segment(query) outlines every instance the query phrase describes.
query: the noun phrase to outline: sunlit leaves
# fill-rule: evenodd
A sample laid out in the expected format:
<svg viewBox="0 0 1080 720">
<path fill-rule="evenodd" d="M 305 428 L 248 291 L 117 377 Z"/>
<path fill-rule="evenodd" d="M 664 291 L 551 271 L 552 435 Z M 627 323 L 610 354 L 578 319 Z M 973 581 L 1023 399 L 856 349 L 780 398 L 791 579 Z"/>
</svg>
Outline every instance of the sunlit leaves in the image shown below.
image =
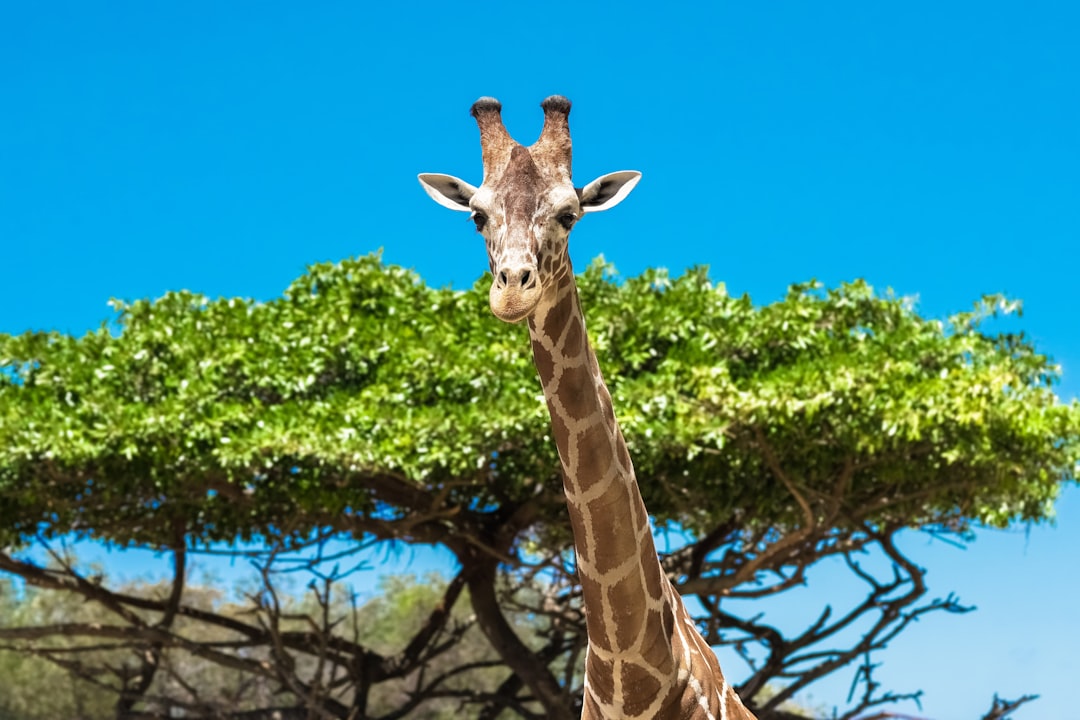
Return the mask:
<svg viewBox="0 0 1080 720">
<path fill-rule="evenodd" d="M 165 542 L 176 522 L 207 541 L 268 532 L 305 532 L 322 523 L 354 528 L 366 518 L 415 510 L 390 506 L 373 489 L 379 476 L 404 478 L 450 505 L 487 508 L 559 483 L 557 461 L 523 326 L 507 326 L 489 315 L 484 281 L 467 292 L 428 288 L 412 273 L 368 257 L 312 267 L 277 299 L 261 303 L 176 292 L 154 301 L 117 302 L 115 322 L 80 338 L 53 333 L 0 337 L 0 525 L 10 536 L 83 530 L 121 541 Z M 783 301 L 762 307 L 729 295 L 698 267 L 675 279 L 658 270 L 616 283 L 596 263 L 579 279 L 590 330 L 632 451 L 647 503 L 656 516 L 695 528 L 735 515 L 752 524 L 798 524 L 798 505 L 765 461 L 767 453 L 823 508 L 835 499 L 842 468 L 852 467 L 834 520 L 921 523 L 973 520 L 998 524 L 1047 516 L 1060 481 L 1075 479 L 1080 451 L 1080 407 L 1060 404 L 1051 386 L 1059 370 L 1022 336 L 990 333 L 991 317 L 1017 309 L 1003 298 L 985 298 L 974 311 L 943 321 L 921 318 L 908 300 L 880 294 L 859 281 L 830 290 L 813 283 L 794 287 Z"/>
</svg>

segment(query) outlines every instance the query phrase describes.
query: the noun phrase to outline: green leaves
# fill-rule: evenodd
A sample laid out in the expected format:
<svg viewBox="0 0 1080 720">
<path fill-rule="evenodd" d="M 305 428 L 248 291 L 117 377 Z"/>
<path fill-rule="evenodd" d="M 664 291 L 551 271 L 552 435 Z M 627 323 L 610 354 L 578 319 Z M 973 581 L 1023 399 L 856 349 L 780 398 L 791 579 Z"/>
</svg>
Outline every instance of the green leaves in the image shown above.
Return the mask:
<svg viewBox="0 0 1080 720">
<path fill-rule="evenodd" d="M 861 522 L 911 525 L 976 522 L 997 525 L 1048 517 L 1060 482 L 1076 479 L 1076 460 L 1080 453 L 1080 405 L 1062 405 L 1051 389 L 1060 371 L 1021 336 L 983 334 L 982 323 L 993 315 L 1017 312 L 1020 305 L 995 296 L 982 299 L 974 311 L 945 322 L 920 318 L 909 300 L 878 294 L 861 281 L 828 290 L 815 283 L 793 286 L 784 301 L 760 308 L 710 285 L 702 269 L 658 284 L 655 271 L 628 281 L 616 291 L 595 265 L 580 280 L 593 334 L 600 338 L 601 360 L 628 438 L 649 509 L 656 515 L 701 529 L 734 515 L 747 525 L 787 527 L 806 525 L 798 500 L 777 475 L 783 472 L 814 511 L 817 523 L 855 525 Z"/>
<path fill-rule="evenodd" d="M 449 508 L 490 508 L 532 496 L 538 485 L 558 488 L 558 465 L 524 327 L 501 324 L 488 313 L 484 280 L 467 292 L 428 288 L 411 272 L 368 257 L 312 267 L 278 299 L 263 303 L 176 292 L 154 301 L 116 302 L 116 322 L 79 338 L 52 333 L 0 337 L 0 521 L 6 539 L 81 531 L 117 541 L 167 544 L 177 522 L 200 540 L 223 540 L 263 533 L 304 533 L 324 525 L 366 533 L 383 521 Z M 1020 335 L 992 335 L 982 330 L 989 315 L 1017 310 L 1003 298 L 985 298 L 975 311 L 944 322 L 920 318 L 907 300 L 879 295 L 861 281 L 828 290 L 814 283 L 793 287 L 783 301 L 759 308 L 711 283 L 702 267 L 674 279 L 658 269 L 616 284 L 603 264 L 595 263 L 578 279 L 588 322 L 651 511 L 661 520 L 700 528 L 736 515 L 755 525 L 793 526 L 806 521 L 791 490 L 776 476 L 779 467 L 824 521 L 916 524 L 972 521 L 996 524 L 1047 517 L 1060 482 L 1075 480 L 1080 449 L 1080 407 L 1059 402 L 1052 389 L 1059 370 Z"/>
</svg>

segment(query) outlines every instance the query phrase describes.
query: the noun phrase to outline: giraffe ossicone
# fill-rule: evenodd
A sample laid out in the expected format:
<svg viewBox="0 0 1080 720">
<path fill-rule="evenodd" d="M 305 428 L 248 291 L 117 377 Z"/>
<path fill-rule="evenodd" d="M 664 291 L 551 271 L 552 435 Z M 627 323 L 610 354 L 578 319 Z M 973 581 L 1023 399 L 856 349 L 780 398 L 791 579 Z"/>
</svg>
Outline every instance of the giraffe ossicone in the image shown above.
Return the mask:
<svg viewBox="0 0 1080 720">
<path fill-rule="evenodd" d="M 624 200 L 642 176 L 636 171 L 610 172 L 578 188 L 571 181 L 570 101 L 555 95 L 541 102 L 545 120 L 538 140 L 528 148 L 515 142 L 502 123 L 500 102 L 487 96 L 476 101 L 470 110 L 480 130 L 484 181 L 477 187 L 449 174 L 419 174 L 420 184 L 437 203 L 453 210 L 469 212 L 487 245 L 492 281 L 489 301 L 493 314 L 506 322 L 528 322 L 534 362 L 543 387 L 562 468 L 567 508 L 572 528 L 588 633 L 582 718 L 589 720 L 754 720 L 732 687 L 725 681 L 714 653 L 699 632 L 680 597 L 661 567 L 630 457 L 588 336 L 568 253 L 568 234 L 584 214 L 609 209 Z"/>
</svg>

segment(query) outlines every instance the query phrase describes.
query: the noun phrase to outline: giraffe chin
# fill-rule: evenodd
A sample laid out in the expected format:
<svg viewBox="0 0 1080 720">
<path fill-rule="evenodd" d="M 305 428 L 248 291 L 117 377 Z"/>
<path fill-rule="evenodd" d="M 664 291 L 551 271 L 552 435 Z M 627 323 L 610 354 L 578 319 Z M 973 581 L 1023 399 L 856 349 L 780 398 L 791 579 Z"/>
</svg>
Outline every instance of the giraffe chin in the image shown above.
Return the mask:
<svg viewBox="0 0 1080 720">
<path fill-rule="evenodd" d="M 489 303 L 492 313 L 499 319 L 508 323 L 518 323 L 524 320 L 534 312 L 539 300 L 539 293 L 535 299 L 529 298 L 523 298 L 519 296 L 511 298 L 497 297 L 493 292 Z"/>
</svg>

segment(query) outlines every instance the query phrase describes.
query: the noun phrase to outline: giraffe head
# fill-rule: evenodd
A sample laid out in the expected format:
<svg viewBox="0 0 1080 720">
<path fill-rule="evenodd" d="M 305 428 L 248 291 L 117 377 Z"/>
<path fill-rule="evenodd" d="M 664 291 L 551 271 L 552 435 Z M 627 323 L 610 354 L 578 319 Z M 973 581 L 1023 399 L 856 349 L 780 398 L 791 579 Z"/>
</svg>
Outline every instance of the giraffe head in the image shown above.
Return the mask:
<svg viewBox="0 0 1080 720">
<path fill-rule="evenodd" d="M 540 137 L 530 148 L 514 142 L 501 121 L 501 103 L 487 96 L 474 102 L 471 111 L 480 129 L 484 179 L 479 188 L 451 175 L 426 173 L 418 175 L 422 187 L 437 203 L 453 210 L 467 211 L 485 239 L 493 280 L 490 292 L 490 309 L 500 319 L 514 323 L 531 316 L 545 294 L 570 267 L 567 249 L 569 232 L 583 214 L 609 209 L 623 200 L 641 178 L 637 171 L 623 171 L 606 174 L 577 189 L 571 181 L 571 141 L 568 122 L 570 103 L 565 97 L 551 96 L 541 103 L 546 118 Z"/>
</svg>

